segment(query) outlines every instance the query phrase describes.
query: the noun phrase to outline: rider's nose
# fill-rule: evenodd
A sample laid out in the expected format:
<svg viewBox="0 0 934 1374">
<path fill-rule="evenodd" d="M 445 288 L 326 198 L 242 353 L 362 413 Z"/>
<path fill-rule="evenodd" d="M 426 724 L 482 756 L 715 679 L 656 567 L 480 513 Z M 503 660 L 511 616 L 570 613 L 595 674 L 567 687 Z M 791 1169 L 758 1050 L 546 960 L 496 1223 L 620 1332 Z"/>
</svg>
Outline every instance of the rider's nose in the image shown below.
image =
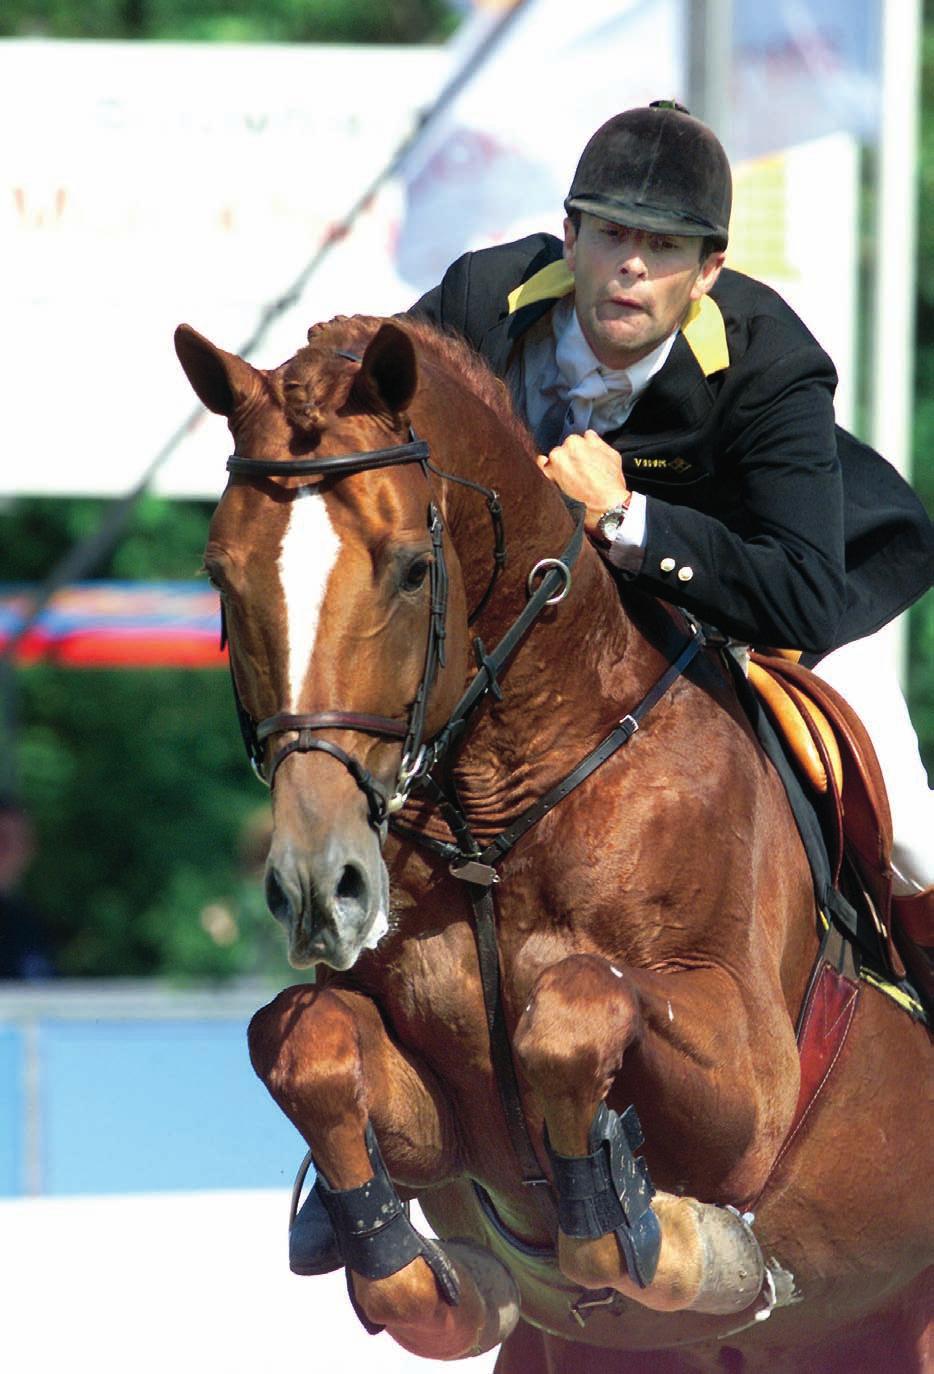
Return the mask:
<svg viewBox="0 0 934 1374">
<path fill-rule="evenodd" d="M 620 269 L 623 274 L 640 278 L 646 276 L 646 267 L 639 248 L 633 244 L 624 251 L 620 263 Z"/>
</svg>

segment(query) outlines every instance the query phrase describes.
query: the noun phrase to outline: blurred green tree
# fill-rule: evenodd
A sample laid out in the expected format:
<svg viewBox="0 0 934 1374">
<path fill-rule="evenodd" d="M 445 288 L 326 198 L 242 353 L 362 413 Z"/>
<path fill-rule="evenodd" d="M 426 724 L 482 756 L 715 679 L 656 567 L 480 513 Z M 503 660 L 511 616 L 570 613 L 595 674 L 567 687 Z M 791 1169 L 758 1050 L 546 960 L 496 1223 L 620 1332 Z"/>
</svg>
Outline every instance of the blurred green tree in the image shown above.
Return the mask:
<svg viewBox="0 0 934 1374">
<path fill-rule="evenodd" d="M 188 41 L 273 42 L 408 43 L 442 40 L 456 27 L 456 16 L 447 0 L 310 0 L 5 0 L 0 12 L 0 36 L 46 36 L 58 38 L 141 39 Z"/>
<path fill-rule="evenodd" d="M 21 794 L 39 829 L 39 855 L 27 879 L 27 890 L 46 920 L 62 973 L 77 975 L 139 975 L 169 972 L 177 976 L 220 977 L 251 972 L 288 976 L 283 939 L 261 906 L 261 856 L 237 858 L 267 807 L 263 790 L 250 778 L 224 671 L 78 671 L 43 665 L 17 671 Z M 211 506 L 148 498 L 139 503 L 127 535 L 98 574 L 118 578 L 191 578 L 199 567 Z M 103 501 L 23 499 L 0 512 L 0 537 L 6 575 L 23 582 L 40 578 L 73 540 L 98 528 Z"/>
</svg>

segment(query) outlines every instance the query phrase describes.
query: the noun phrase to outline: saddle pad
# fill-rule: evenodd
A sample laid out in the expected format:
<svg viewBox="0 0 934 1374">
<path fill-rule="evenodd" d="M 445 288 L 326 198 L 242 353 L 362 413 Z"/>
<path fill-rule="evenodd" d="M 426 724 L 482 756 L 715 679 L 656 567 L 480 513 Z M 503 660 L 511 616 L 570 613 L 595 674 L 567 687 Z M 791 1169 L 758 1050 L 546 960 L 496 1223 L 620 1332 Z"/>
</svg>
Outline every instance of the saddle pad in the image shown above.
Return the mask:
<svg viewBox="0 0 934 1374">
<path fill-rule="evenodd" d="M 892 823 L 887 794 L 874 748 L 862 722 L 846 701 L 827 683 L 798 664 L 756 654 L 753 659 L 784 685 L 797 688 L 809 701 L 813 701 L 831 722 L 843 764 L 843 782 L 840 790 L 847 846 L 857 859 L 861 875 L 870 884 L 874 896 L 881 880 L 891 881 Z M 877 903 L 882 911 L 888 911 L 888 890 L 884 900 Z"/>
<path fill-rule="evenodd" d="M 843 766 L 839 748 L 830 724 L 822 710 L 793 684 L 784 682 L 756 659 L 750 658 L 748 678 L 770 713 L 775 723 L 785 738 L 810 784 L 822 795 L 827 792 L 830 784 L 824 758 L 829 761 L 835 794 L 839 796 L 843 786 Z M 822 752 L 813 738 L 815 730 L 824 747 Z"/>
</svg>

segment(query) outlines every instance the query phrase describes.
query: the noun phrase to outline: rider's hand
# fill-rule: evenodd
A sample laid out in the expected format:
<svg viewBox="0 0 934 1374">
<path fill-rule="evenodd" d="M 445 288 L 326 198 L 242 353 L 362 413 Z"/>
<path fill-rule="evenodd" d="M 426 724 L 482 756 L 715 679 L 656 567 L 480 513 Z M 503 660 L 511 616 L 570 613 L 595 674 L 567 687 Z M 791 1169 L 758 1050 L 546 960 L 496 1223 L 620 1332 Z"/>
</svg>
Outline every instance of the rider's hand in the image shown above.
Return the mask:
<svg viewBox="0 0 934 1374">
<path fill-rule="evenodd" d="M 599 518 L 608 510 L 627 503 L 630 493 L 623 476 L 620 455 L 593 430 L 589 429 L 582 435 L 571 435 L 546 455 L 538 455 L 538 466 L 549 480 L 556 482 L 565 493 L 585 506 L 584 528 L 589 535 L 594 535 Z"/>
</svg>

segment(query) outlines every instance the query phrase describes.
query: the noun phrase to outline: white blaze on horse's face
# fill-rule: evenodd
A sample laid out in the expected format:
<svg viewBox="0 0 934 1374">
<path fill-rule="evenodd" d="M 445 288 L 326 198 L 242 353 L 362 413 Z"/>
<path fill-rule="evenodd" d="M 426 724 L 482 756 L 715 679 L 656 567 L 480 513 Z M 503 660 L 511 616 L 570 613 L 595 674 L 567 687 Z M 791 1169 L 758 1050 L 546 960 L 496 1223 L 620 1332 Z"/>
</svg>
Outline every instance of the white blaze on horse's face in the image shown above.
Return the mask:
<svg viewBox="0 0 934 1374">
<path fill-rule="evenodd" d="M 302 690 L 314 650 L 320 614 L 331 575 L 337 562 L 341 541 L 331 521 L 324 498 L 316 485 L 297 489 L 289 508 L 289 518 L 283 537 L 277 565 L 285 604 L 288 641 L 288 667 L 289 701 L 285 709 L 292 712 L 299 711 Z"/>
</svg>

